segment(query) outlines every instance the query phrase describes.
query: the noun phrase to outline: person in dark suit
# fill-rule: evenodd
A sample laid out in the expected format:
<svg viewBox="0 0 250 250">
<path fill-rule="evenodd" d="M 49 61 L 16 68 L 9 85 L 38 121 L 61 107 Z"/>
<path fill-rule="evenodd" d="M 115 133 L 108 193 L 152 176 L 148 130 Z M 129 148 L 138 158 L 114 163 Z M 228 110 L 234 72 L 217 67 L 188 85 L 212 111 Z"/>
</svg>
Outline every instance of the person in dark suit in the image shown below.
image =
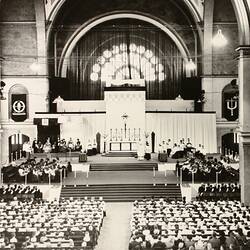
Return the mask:
<svg viewBox="0 0 250 250">
<path fill-rule="evenodd" d="M 212 236 L 209 240 L 208 242 L 212 245 L 210 246 L 215 250 L 219 250 L 220 248 L 220 240 L 221 239 L 217 238 L 216 232 L 213 232 Z"/>
<path fill-rule="evenodd" d="M 199 196 L 200 200 L 202 200 L 204 195 L 205 187 L 205 186 L 203 183 L 198 189 Z"/>
<path fill-rule="evenodd" d="M 248 231 L 247 234 L 246 238 L 246 242 L 244 242 L 243 250 L 249 250 L 250 248 L 250 231 Z"/>
<path fill-rule="evenodd" d="M 181 166 L 178 160 L 177 160 L 175 168 L 176 174 L 178 176 L 180 176 L 180 172 Z"/>
<path fill-rule="evenodd" d="M 69 173 L 72 172 L 72 166 L 70 162 L 68 162 L 67 167 L 67 169 Z"/>
<path fill-rule="evenodd" d="M 129 250 L 133 250 L 138 249 L 138 245 L 140 248 L 140 244 L 136 241 L 136 236 L 133 236 L 130 242 L 129 243 L 129 247 L 128 248 Z"/>
<path fill-rule="evenodd" d="M 161 237 L 159 235 L 158 240 L 155 244 L 154 242 L 152 249 L 155 250 L 165 250 L 166 248 L 166 247 L 165 243 L 161 241 Z"/>
</svg>

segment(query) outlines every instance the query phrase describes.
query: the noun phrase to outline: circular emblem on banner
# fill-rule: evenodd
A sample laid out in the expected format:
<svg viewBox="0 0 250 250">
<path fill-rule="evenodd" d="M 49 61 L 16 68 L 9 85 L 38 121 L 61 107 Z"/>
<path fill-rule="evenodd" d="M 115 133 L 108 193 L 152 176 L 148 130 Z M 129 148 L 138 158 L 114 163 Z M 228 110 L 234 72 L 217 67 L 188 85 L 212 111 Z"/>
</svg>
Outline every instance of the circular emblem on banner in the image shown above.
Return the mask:
<svg viewBox="0 0 250 250">
<path fill-rule="evenodd" d="M 13 104 L 13 110 L 17 113 L 22 113 L 25 109 L 25 103 L 23 101 L 17 100 L 19 101 L 15 101 Z"/>
</svg>

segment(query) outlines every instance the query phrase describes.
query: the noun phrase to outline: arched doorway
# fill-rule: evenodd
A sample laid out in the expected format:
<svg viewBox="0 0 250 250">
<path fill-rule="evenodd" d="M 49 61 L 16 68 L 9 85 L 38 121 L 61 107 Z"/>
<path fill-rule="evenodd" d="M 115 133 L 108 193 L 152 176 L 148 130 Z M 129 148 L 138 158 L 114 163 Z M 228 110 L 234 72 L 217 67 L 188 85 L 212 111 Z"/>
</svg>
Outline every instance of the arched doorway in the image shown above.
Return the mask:
<svg viewBox="0 0 250 250">
<path fill-rule="evenodd" d="M 20 133 L 16 133 L 18 134 L 14 134 L 10 136 L 9 137 L 9 159 L 10 163 L 11 161 L 20 159 L 22 156 L 22 151 L 23 143 L 30 140 L 28 136 Z"/>
<path fill-rule="evenodd" d="M 225 155 L 231 155 L 235 156 L 235 154 L 239 154 L 239 146 L 238 137 L 237 133 L 228 133 L 222 136 L 222 153 Z"/>
</svg>

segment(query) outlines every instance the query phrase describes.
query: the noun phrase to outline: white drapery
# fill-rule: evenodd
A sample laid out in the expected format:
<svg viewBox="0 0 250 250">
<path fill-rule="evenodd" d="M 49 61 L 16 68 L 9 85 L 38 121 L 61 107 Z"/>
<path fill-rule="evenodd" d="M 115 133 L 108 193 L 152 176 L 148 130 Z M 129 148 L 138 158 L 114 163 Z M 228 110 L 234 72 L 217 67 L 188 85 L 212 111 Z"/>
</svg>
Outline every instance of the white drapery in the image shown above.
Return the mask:
<svg viewBox="0 0 250 250">
<path fill-rule="evenodd" d="M 77 138 L 79 138 L 83 146 L 83 149 L 87 149 L 87 146 L 89 142 L 92 144 L 96 138 L 96 134 L 99 132 L 101 135 L 101 148 L 103 145 L 103 137 L 105 130 L 105 114 L 96 114 L 92 113 L 94 114 L 87 114 L 71 115 L 65 116 L 64 122 L 61 125 L 61 138 L 65 138 L 67 142 L 71 137 L 75 143 Z"/>
<path fill-rule="evenodd" d="M 216 117 L 215 113 L 146 113 L 146 130 L 150 135 L 153 131 L 155 134 L 155 150 L 158 150 L 158 146 L 162 141 L 166 141 L 170 138 L 173 143 L 178 143 L 183 137 L 186 143 L 189 137 L 194 147 L 198 148 L 199 144 L 204 145 L 204 153 L 217 153 L 216 124 Z"/>
</svg>

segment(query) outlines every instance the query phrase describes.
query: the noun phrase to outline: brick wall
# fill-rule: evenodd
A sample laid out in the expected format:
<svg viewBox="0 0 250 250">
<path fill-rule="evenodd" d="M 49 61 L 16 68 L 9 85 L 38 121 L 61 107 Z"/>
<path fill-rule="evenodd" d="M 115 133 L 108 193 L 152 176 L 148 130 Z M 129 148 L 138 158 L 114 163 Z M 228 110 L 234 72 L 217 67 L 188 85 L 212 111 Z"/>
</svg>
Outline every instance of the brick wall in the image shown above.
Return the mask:
<svg viewBox="0 0 250 250">
<path fill-rule="evenodd" d="M 34 62 L 34 59 L 37 55 L 37 38 L 36 29 L 34 1 L 28 0 L 4 0 L 1 2 L 0 15 L 0 36 L 1 54 L 5 59 L 2 66 L 2 75 L 32 75 L 34 74 L 29 67 L 32 62 Z"/>
</svg>

